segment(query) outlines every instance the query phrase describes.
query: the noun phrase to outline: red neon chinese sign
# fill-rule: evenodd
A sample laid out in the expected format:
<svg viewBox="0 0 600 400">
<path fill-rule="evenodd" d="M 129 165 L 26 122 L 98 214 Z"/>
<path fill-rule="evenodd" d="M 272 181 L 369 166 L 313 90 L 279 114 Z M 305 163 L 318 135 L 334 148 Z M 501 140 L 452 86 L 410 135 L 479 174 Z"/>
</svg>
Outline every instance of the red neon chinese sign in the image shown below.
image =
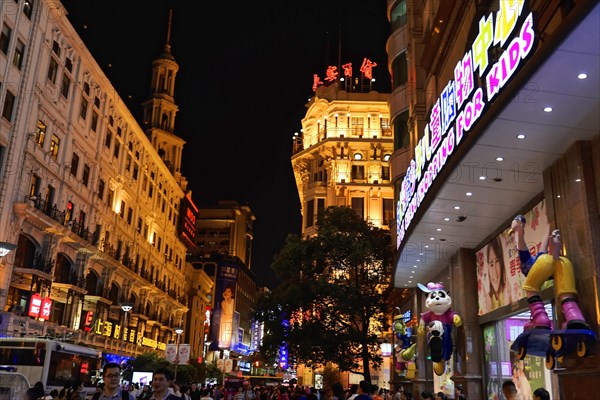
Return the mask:
<svg viewBox="0 0 600 400">
<path fill-rule="evenodd" d="M 364 58 L 362 64 L 360 68 L 360 72 L 362 72 L 367 79 L 372 79 L 372 69 L 377 66 L 377 63 L 373 62 L 366 58 Z"/>
<path fill-rule="evenodd" d="M 28 312 L 28 316 L 35 317 L 37 318 L 39 315 L 42 302 L 41 296 L 37 293 L 35 293 L 31 296 L 30 301 L 30 303 Z"/>
</svg>

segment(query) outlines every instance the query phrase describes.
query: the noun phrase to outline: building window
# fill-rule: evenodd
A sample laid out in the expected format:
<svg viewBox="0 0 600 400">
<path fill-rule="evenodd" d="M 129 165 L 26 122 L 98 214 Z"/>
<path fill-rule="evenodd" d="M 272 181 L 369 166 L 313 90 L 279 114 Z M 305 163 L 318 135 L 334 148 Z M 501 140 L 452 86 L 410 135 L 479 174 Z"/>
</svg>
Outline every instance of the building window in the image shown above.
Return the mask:
<svg viewBox="0 0 600 400">
<path fill-rule="evenodd" d="M 113 152 L 113 156 L 118 159 L 119 158 L 120 148 L 120 143 L 119 141 L 115 141 L 114 151 Z"/>
<path fill-rule="evenodd" d="M 16 68 L 20 70 L 22 66 L 23 60 L 25 53 L 25 44 L 23 43 L 19 40 L 17 40 L 17 45 L 16 43 L 15 51 L 13 57 L 13 64 Z"/>
<path fill-rule="evenodd" d="M 110 149 L 112 141 L 112 133 L 111 131 L 107 129 L 106 133 L 105 142 L 104 140 L 105 147 L 106 147 Z"/>
<path fill-rule="evenodd" d="M 125 210 L 126 204 L 124 200 L 122 200 L 121 203 L 120 211 L 119 215 L 121 216 L 122 219 L 125 215 Z"/>
<path fill-rule="evenodd" d="M 32 12 L 33 8 L 33 0 L 24 0 L 23 7 L 23 13 L 28 17 L 26 18 L 31 19 Z"/>
<path fill-rule="evenodd" d="M 351 129 L 352 135 L 358 136 L 362 136 L 364 131 L 364 118 L 362 117 L 352 117 L 351 120 Z"/>
<path fill-rule="evenodd" d="M 408 81 L 408 64 L 406 54 L 406 52 L 402 52 L 393 60 L 392 65 L 392 72 L 393 90 L 404 84 Z"/>
<path fill-rule="evenodd" d="M 69 92 L 71 84 L 71 80 L 70 79 L 66 73 L 63 73 L 63 76 L 61 84 L 61 94 L 63 98 L 68 99 Z"/>
<path fill-rule="evenodd" d="M 383 138 L 384 137 L 391 137 L 392 135 L 392 133 L 390 125 L 389 118 L 381 118 L 380 121 L 381 129 Z"/>
<path fill-rule="evenodd" d="M 73 63 L 72 65 L 72 60 L 70 58 L 66 58 L 65 61 L 65 67 L 68 71 L 72 73 Z"/>
<path fill-rule="evenodd" d="M 107 204 L 111 207 L 112 207 L 114 198 L 114 190 L 110 189 L 109 188 L 107 200 Z"/>
<path fill-rule="evenodd" d="M 60 145 L 60 138 L 53 134 L 51 143 L 50 148 L 50 154 L 52 158 L 56 160 L 57 159 Z"/>
<path fill-rule="evenodd" d="M 15 95 L 10 92 L 7 89 L 5 97 L 5 100 L 2 112 L 2 117 L 4 118 L 10 122 L 12 122 L 12 119 L 15 101 Z"/>
<path fill-rule="evenodd" d="M 325 207 L 325 199 L 323 198 L 318 198 L 317 201 L 317 216 L 318 216 L 324 211 Z"/>
<path fill-rule="evenodd" d="M 94 106 L 99 109 L 100 107 L 100 99 L 97 97 L 95 97 L 94 100 Z"/>
<path fill-rule="evenodd" d="M 103 198 L 105 187 L 105 183 L 103 179 L 99 179 L 97 196 L 101 201 Z"/>
<path fill-rule="evenodd" d="M 12 34 L 12 30 L 5 24 L 3 24 L 2 30 L 0 33 L 0 51 L 6 55 L 8 51 L 10 40 Z"/>
<path fill-rule="evenodd" d="M 58 57 L 60 57 L 61 53 L 61 50 L 60 45 L 57 41 L 53 41 L 52 52 Z"/>
<path fill-rule="evenodd" d="M 97 131 L 98 119 L 99 117 L 97 112 L 95 111 L 92 112 L 91 125 L 91 130 L 95 132 Z"/>
<path fill-rule="evenodd" d="M 351 207 L 360 217 L 364 219 L 364 198 L 360 197 L 352 197 L 351 200 Z"/>
<path fill-rule="evenodd" d="M 351 176 L 353 180 L 364 180 L 364 166 L 360 165 L 352 165 Z"/>
<path fill-rule="evenodd" d="M 30 186 L 29 195 L 30 197 L 35 196 L 39 196 L 40 192 L 41 179 L 38 175 L 32 174 Z"/>
<path fill-rule="evenodd" d="M 58 70 L 58 64 L 56 60 L 52 57 L 51 56 L 47 75 L 47 79 L 50 81 L 54 84 L 56 83 L 56 79 Z"/>
<path fill-rule="evenodd" d="M 306 206 L 306 227 L 312 227 L 314 224 L 314 199 L 312 199 L 307 201 Z"/>
<path fill-rule="evenodd" d="M 83 184 L 87 187 L 89 182 L 90 168 L 91 167 L 87 164 L 84 164 L 83 171 L 82 180 Z"/>
<path fill-rule="evenodd" d="M 383 198 L 383 225 L 389 226 L 393 224 L 394 222 L 394 214 L 393 199 L 389 199 Z"/>
<path fill-rule="evenodd" d="M 406 0 L 402 0 L 391 10 L 391 19 L 390 17 L 392 28 L 393 30 L 397 29 L 406 25 L 407 21 L 407 7 Z"/>
<path fill-rule="evenodd" d="M 90 92 L 90 86 L 88 82 L 84 82 L 83 86 L 83 90 L 86 95 L 89 96 Z"/>
<path fill-rule="evenodd" d="M 381 169 L 381 179 L 385 181 L 387 180 L 388 182 L 390 179 L 390 167 L 388 166 L 382 166 Z"/>
<path fill-rule="evenodd" d="M 87 116 L 88 104 L 88 102 L 86 98 L 82 97 L 80 107 L 80 118 L 84 119 L 85 120 Z"/>
<path fill-rule="evenodd" d="M 71 175 L 75 176 L 76 177 L 78 172 L 79 156 L 75 153 L 73 153 L 71 161 L 71 165 L 70 170 Z"/>
<path fill-rule="evenodd" d="M 47 126 L 40 120 L 38 120 L 37 124 L 35 140 L 38 145 L 43 148 L 44 141 L 47 128 Z"/>
<path fill-rule="evenodd" d="M 129 207 L 127 213 L 127 224 L 131 226 L 133 214 L 133 211 L 131 207 Z"/>
<path fill-rule="evenodd" d="M 137 181 L 139 172 L 139 167 L 137 163 L 135 163 L 133 168 L 132 177 L 133 179 Z"/>
</svg>

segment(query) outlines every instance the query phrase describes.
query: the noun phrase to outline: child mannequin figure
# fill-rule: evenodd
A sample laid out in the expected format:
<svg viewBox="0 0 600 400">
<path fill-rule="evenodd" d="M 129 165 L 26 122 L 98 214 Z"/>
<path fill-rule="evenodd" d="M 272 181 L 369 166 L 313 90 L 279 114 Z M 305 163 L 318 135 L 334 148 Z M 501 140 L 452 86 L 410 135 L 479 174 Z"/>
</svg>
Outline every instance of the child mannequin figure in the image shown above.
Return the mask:
<svg viewBox="0 0 600 400">
<path fill-rule="evenodd" d="M 523 287 L 526 293 L 532 318 L 525 325 L 525 330 L 534 329 L 552 329 L 552 324 L 546 312 L 540 295 L 541 287 L 545 281 L 554 276 L 555 291 L 560 300 L 565 318 L 562 329 L 589 329 L 575 298 L 577 294 L 573 266 L 569 259 L 560 255 L 562 244 L 559 230 L 555 229 L 543 242 L 539 253 L 534 260 L 527 247 L 524 235 L 525 217 L 519 214 L 513 221 L 511 227 L 513 232 L 517 237 L 517 244 L 522 271 L 526 277 Z"/>
</svg>

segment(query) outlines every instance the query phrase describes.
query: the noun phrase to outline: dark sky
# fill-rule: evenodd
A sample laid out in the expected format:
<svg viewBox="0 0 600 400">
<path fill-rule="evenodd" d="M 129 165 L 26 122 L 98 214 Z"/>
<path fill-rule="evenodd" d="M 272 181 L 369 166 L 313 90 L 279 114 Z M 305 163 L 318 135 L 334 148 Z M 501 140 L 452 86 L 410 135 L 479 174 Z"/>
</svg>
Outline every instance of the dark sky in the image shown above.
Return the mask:
<svg viewBox="0 0 600 400">
<path fill-rule="evenodd" d="M 386 15 L 386 0 L 215 1 L 197 0 L 63 0 L 70 20 L 93 55 L 133 114 L 139 117 L 142 103 L 149 95 L 151 63 L 160 53 L 165 42 L 169 9 L 174 10 L 171 40 L 172 52 L 180 68 L 176 81 L 175 101 L 180 108 L 175 125 L 175 133 L 185 140 L 183 170 L 197 206 L 213 205 L 219 200 L 233 200 L 249 205 L 256 217 L 252 267 L 257 273 L 258 283 L 272 286 L 276 283 L 269 266 L 288 233 L 301 233 L 300 205 L 290 161 L 292 136 L 300 128 L 306 102 L 312 94 L 312 78 L 315 73 L 323 78 L 327 66 L 338 64 L 339 34 L 341 30 L 341 62 L 352 62 L 356 76 L 364 56 L 375 62 L 373 90 L 389 92 L 390 84 L 385 46 L 390 30 Z"/>
</svg>

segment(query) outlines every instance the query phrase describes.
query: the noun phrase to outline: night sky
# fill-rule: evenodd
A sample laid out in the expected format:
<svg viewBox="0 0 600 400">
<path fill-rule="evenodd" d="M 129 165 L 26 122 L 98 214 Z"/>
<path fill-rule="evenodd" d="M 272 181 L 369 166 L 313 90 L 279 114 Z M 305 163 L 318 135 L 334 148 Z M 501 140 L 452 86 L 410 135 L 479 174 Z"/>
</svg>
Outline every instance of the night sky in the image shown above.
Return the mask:
<svg viewBox="0 0 600 400">
<path fill-rule="evenodd" d="M 356 77 L 364 56 L 379 64 L 372 72 L 376 80 L 372 90 L 389 93 L 390 85 L 385 47 L 390 30 L 386 15 L 386 0 L 219 1 L 191 0 L 63 0 L 70 20 L 89 49 L 133 114 L 140 120 L 141 104 L 149 94 L 152 61 L 159 56 L 165 43 L 169 8 L 173 10 L 171 50 L 180 68 L 176 80 L 175 101 L 179 107 L 174 132 L 187 141 L 183 153 L 183 173 L 188 179 L 194 201 L 198 206 L 213 205 L 219 200 L 233 200 L 249 206 L 256 216 L 252 267 L 260 284 L 273 287 L 276 283 L 269 266 L 282 245 L 287 233 L 301 233 L 300 205 L 290 160 L 293 134 L 301 128 L 301 120 L 306 111 L 305 105 L 312 93 L 312 80 L 315 73 L 323 79 L 327 65 L 352 62 Z"/>
</svg>

